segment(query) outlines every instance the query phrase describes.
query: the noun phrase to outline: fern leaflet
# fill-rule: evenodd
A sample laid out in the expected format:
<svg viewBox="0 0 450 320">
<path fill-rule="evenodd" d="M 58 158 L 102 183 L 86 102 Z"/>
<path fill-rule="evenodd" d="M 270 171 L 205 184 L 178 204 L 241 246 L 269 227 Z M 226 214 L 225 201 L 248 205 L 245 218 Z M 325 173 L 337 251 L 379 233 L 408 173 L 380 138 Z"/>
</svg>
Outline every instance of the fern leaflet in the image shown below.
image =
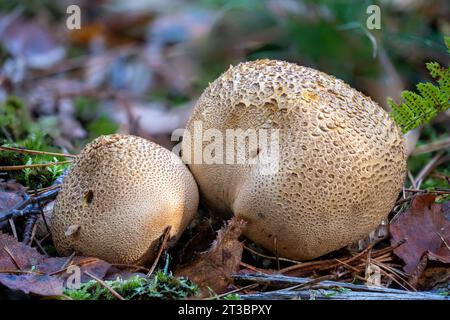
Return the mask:
<svg viewBox="0 0 450 320">
<path fill-rule="evenodd" d="M 437 81 L 437 86 L 429 82 L 416 84 L 418 93 L 406 90 L 402 92 L 401 96 L 403 101 L 399 104 L 395 103 L 392 99 L 388 99 L 388 103 L 392 109 L 391 115 L 395 121 L 401 128 L 404 134 L 405 133 L 429 121 L 439 113 L 444 111 L 450 108 L 450 67 L 444 68 L 436 62 L 430 62 L 425 65 L 429 71 L 431 76 Z M 445 37 L 445 43 L 450 54 L 450 37 Z"/>
</svg>

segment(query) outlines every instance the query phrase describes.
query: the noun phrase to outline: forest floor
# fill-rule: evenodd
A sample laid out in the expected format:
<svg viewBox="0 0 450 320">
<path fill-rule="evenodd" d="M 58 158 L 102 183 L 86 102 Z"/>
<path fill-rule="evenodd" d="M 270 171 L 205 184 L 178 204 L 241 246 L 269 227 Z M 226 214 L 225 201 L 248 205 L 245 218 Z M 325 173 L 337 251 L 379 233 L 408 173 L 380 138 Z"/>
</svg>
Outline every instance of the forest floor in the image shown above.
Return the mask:
<svg viewBox="0 0 450 320">
<path fill-rule="evenodd" d="M 235 219 L 224 221 L 215 217 L 201 206 L 198 215 L 174 247 L 169 248 L 167 232 L 161 236 L 157 258 L 152 265 L 141 266 L 112 264 L 97 258 L 72 255 L 61 258 L 56 252 L 46 220 L 51 218 L 55 198 L 73 159 L 88 142 L 101 135 L 120 133 L 138 135 L 170 149 L 174 143 L 169 139 L 174 129 L 183 128 L 201 91 L 231 64 L 261 57 L 284 59 L 315 67 L 343 79 L 372 97 L 385 108 L 387 96 L 399 97 L 400 91 L 428 78 L 423 62 L 432 59 L 445 64 L 448 58 L 441 39 L 447 25 L 442 22 L 448 12 L 445 2 L 426 7 L 410 7 L 409 18 L 396 14 L 396 8 L 385 8 L 387 24 L 402 26 L 395 32 L 372 38 L 352 27 L 357 15 L 366 9 L 356 5 L 344 14 L 339 5 L 328 7 L 337 19 L 330 22 L 322 17 L 319 8 L 312 4 L 317 15 L 307 20 L 300 12 L 267 1 L 267 5 L 225 7 L 220 0 L 168 10 L 160 0 L 149 3 L 144 9 L 135 11 L 125 5 L 84 5 L 82 29 L 68 30 L 65 24 L 68 14 L 58 1 L 48 1 L 39 9 L 31 5 L 0 4 L 0 5 L 0 298 L 111 299 L 368 299 L 384 300 L 429 299 L 435 300 L 450 299 L 450 114 L 445 112 L 412 133 L 413 149 L 408 160 L 408 175 L 403 189 L 386 222 L 365 239 L 312 261 L 301 262 L 283 258 L 266 250 L 241 235 L 246 224 Z M 82 286 L 74 289 L 70 285 L 78 271 Z M 328 40 L 317 45 L 316 37 L 324 37 Z M 434 28 L 414 29 L 415 24 Z M 413 42 L 421 36 L 428 41 Z M 408 25 L 398 19 L 410 19 Z M 222 256 L 230 257 L 224 263 Z"/>
</svg>

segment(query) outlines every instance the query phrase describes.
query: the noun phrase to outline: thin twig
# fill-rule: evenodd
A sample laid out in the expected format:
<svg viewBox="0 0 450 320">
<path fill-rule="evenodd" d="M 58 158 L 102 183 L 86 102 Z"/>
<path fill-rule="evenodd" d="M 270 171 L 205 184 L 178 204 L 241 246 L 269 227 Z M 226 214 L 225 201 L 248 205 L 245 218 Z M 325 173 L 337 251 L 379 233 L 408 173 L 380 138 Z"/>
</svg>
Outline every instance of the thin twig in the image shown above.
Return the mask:
<svg viewBox="0 0 450 320">
<path fill-rule="evenodd" d="M 413 151 L 411 155 L 418 155 L 420 154 L 432 152 L 448 148 L 450 148 L 450 138 L 446 138 L 446 139 L 435 141 L 431 143 L 423 145 L 418 147 Z"/>
<path fill-rule="evenodd" d="M 49 236 L 50 238 L 50 233 L 47 233 L 42 239 L 38 240 L 37 240 L 41 245 L 43 241 L 44 242 Z"/>
<path fill-rule="evenodd" d="M 28 270 L 11 270 L 5 269 L 7 270 L 0 270 L 0 274 L 25 274 L 40 275 L 44 275 L 44 273 L 43 272 Z"/>
<path fill-rule="evenodd" d="M 426 164 L 418 174 L 415 179 L 415 183 L 418 189 L 426 177 L 437 167 L 443 163 L 449 160 L 450 160 L 450 156 L 446 156 L 444 157 L 442 156 L 446 153 L 445 152 L 441 150 Z"/>
<path fill-rule="evenodd" d="M 268 269 L 260 269 L 249 264 L 245 263 L 241 261 L 239 264 L 243 267 L 259 273 L 267 274 Z"/>
<path fill-rule="evenodd" d="M 327 267 L 333 267 L 337 264 L 336 263 L 334 259 L 332 260 L 313 261 L 301 263 L 284 268 L 280 270 L 279 271 L 280 274 L 283 274 L 305 268 L 309 267 L 309 268 L 313 267 L 320 268 L 320 266 L 324 266 L 327 265 Z"/>
<path fill-rule="evenodd" d="M 76 253 L 75 254 L 75 250 L 67 259 L 61 267 L 60 269 L 49 274 L 50 276 L 54 275 L 67 271 L 68 268 L 72 262 L 73 258 L 74 258 Z"/>
<path fill-rule="evenodd" d="M 396 283 L 400 286 L 405 290 L 407 291 L 411 291 L 411 290 L 406 288 L 400 281 L 396 279 L 397 275 L 393 274 L 391 274 L 385 270 L 384 270 L 385 268 L 382 263 L 377 262 L 373 263 L 378 266 L 380 268 L 379 270 Z M 405 283 L 408 284 L 409 287 L 413 289 L 413 291 L 418 291 L 413 287 L 406 281 Z M 402 281 L 404 280 L 400 278 Z"/>
<path fill-rule="evenodd" d="M 280 270 L 280 264 L 278 248 L 278 241 L 276 236 L 275 235 L 274 240 L 275 254 L 276 260 L 277 270 Z"/>
<path fill-rule="evenodd" d="M 228 295 L 240 292 L 246 290 L 253 289 L 259 286 L 259 284 L 258 283 L 254 283 L 240 288 L 235 289 L 225 293 L 211 297 L 206 298 L 203 300 L 212 300 L 219 299 Z"/>
<path fill-rule="evenodd" d="M 245 249 L 254 254 L 263 258 L 272 260 L 276 260 L 276 257 L 274 256 L 269 256 L 261 253 L 247 246 L 244 246 L 244 250 Z M 294 260 L 293 260 L 285 258 L 279 257 L 279 261 L 282 261 L 294 263 L 297 264 L 302 262 Z"/>
<path fill-rule="evenodd" d="M 121 264 L 115 263 L 117 264 L 110 264 L 113 266 L 125 268 L 128 268 L 138 270 L 142 270 L 146 272 L 148 272 L 151 270 L 147 268 L 142 266 L 126 264 Z"/>
<path fill-rule="evenodd" d="M 33 227 L 29 243 L 28 243 L 30 246 L 33 241 L 35 237 L 37 226 L 36 221 L 33 226 Z"/>
<path fill-rule="evenodd" d="M 15 147 L 4 146 L 0 146 L 0 150 L 9 151 L 18 153 L 27 154 L 43 155 L 56 156 L 70 158 L 76 158 L 77 156 L 75 155 L 63 153 L 59 153 L 42 151 L 26 149 Z"/>
<path fill-rule="evenodd" d="M 361 272 L 361 270 L 348 264 L 345 262 L 338 259 L 335 260 L 337 261 L 345 267 L 347 267 L 349 269 L 354 271 L 355 272 Z"/>
<path fill-rule="evenodd" d="M 393 274 L 397 274 L 403 281 L 403 277 L 405 279 L 408 277 L 407 274 L 402 271 L 395 268 L 391 266 L 390 266 L 379 259 L 377 258 L 378 259 L 374 259 L 375 263 L 376 264 L 380 264 L 387 270 L 393 273 Z"/>
<path fill-rule="evenodd" d="M 7 171 L 12 171 L 25 169 L 29 168 L 46 167 L 55 165 L 59 165 L 72 163 L 71 159 L 67 161 L 56 162 L 44 163 L 35 164 L 23 165 L 18 165 L 4 166 L 0 166 L 0 170 Z"/>
<path fill-rule="evenodd" d="M 332 280 L 336 278 L 336 276 L 334 275 L 327 275 L 325 276 L 319 277 L 308 282 L 292 286 L 287 288 L 281 289 L 279 290 L 288 291 L 309 287 L 313 286 L 325 280 Z"/>
<path fill-rule="evenodd" d="M 378 258 L 381 255 L 392 251 L 401 245 L 405 243 L 406 243 L 406 239 L 403 239 L 394 244 L 389 247 L 382 249 L 379 250 L 373 253 L 373 257 L 376 258 L 374 257 Z"/>
<path fill-rule="evenodd" d="M 21 272 L 22 271 L 24 270 L 22 268 L 12 253 L 6 245 L 5 245 L 3 249 L 5 250 L 12 260 L 13 262 Z"/>
<path fill-rule="evenodd" d="M 39 241 L 35 238 L 34 237 L 33 241 L 42 252 L 46 257 L 50 257 L 49 256 L 47 252 L 43 247 Z"/>
<path fill-rule="evenodd" d="M 421 193 L 438 194 L 450 194 L 450 189 L 437 189 L 433 190 L 421 189 L 410 189 L 406 188 L 405 190 L 406 192 L 417 193 Z"/>
<path fill-rule="evenodd" d="M 10 219 L 8 219 L 11 229 L 13 233 L 14 238 L 17 240 L 18 240 L 18 236 L 14 221 L 12 218 Z"/>
<path fill-rule="evenodd" d="M 446 241 L 444 237 L 438 232 L 436 232 L 446 247 L 450 252 L 450 247 L 448 243 Z"/>
<path fill-rule="evenodd" d="M 71 264 L 73 259 L 75 256 L 76 252 L 74 250 L 72 253 L 65 262 L 62 267 L 62 268 L 66 268 Z"/>
<path fill-rule="evenodd" d="M 150 277 L 156 268 L 163 251 L 166 249 L 167 242 L 169 239 L 170 233 L 172 226 L 168 226 L 165 230 L 163 235 L 162 240 L 158 253 L 154 262 L 147 274 L 147 277 Z"/>
<path fill-rule="evenodd" d="M 38 189 L 35 191 L 39 194 L 49 191 L 60 188 L 61 186 L 61 184 L 56 184 L 52 185 L 48 187 Z"/>
<path fill-rule="evenodd" d="M 405 199 L 400 199 L 397 201 L 395 205 L 396 207 L 402 204 L 410 201 L 414 199 L 416 197 L 414 196 L 410 196 L 412 197 L 403 198 Z"/>
<path fill-rule="evenodd" d="M 87 271 L 84 271 L 84 273 L 96 281 L 105 288 L 114 296 L 119 300 L 125 300 L 119 293 L 112 288 L 105 282 L 102 280 L 91 274 Z"/>
<path fill-rule="evenodd" d="M 450 184 L 450 175 L 446 175 L 442 173 L 438 172 L 433 172 L 435 173 L 430 174 L 430 178 L 431 177 L 444 180 L 447 181 L 448 184 Z"/>
<path fill-rule="evenodd" d="M 341 263 L 336 261 L 336 259 L 329 259 L 331 260 L 314 261 L 306 262 L 291 266 L 285 268 L 280 270 L 279 273 L 283 274 L 297 270 L 309 267 L 310 268 L 314 266 L 316 270 L 325 270 L 333 268 L 339 265 Z M 348 264 L 353 261 L 357 260 L 363 256 L 378 243 L 385 239 L 379 239 L 372 243 L 366 248 L 358 254 L 343 261 Z"/>
<path fill-rule="evenodd" d="M 416 183 L 412 174 L 410 170 L 408 170 L 408 178 L 410 181 L 413 188 L 416 189 L 417 187 Z"/>
<path fill-rule="evenodd" d="M 450 194 L 450 189 L 440 189 L 438 188 L 434 190 L 420 189 L 418 189 L 404 188 L 404 192 L 407 192 L 414 193 L 414 195 L 401 199 L 400 199 L 395 203 L 395 207 L 396 207 L 404 203 L 409 202 L 414 199 L 417 195 L 418 194 L 428 194 L 443 195 Z"/>
</svg>

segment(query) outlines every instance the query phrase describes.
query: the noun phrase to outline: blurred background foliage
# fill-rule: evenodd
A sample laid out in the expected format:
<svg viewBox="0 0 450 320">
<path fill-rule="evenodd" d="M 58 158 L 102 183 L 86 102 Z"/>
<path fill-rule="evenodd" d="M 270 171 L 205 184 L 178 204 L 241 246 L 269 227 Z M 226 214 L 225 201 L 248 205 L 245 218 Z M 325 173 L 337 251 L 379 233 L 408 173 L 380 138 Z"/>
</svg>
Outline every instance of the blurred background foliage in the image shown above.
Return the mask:
<svg viewBox="0 0 450 320">
<path fill-rule="evenodd" d="M 170 134 L 174 129 L 183 127 L 196 100 L 206 86 L 231 65 L 244 61 L 262 58 L 282 59 L 318 69 L 342 79 L 386 107 L 387 96 L 399 101 L 401 89 L 413 89 L 417 82 L 431 80 L 425 67 L 427 61 L 436 61 L 447 67 L 448 57 L 442 36 L 450 34 L 450 2 L 445 0 L 386 0 L 382 1 L 332 0 L 209 0 L 189 1 L 185 0 L 91 1 L 58 0 L 31 1 L 12 0 L 0 2 L 0 125 L 0 143 L 24 146 L 39 131 L 44 139 L 41 148 L 77 153 L 83 145 L 99 135 L 119 132 L 140 135 L 168 147 L 172 145 Z M 449 138 L 449 113 L 440 115 L 424 129 L 417 144 L 419 146 Z M 76 3 L 81 9 L 81 30 L 70 30 L 66 27 L 67 7 Z M 373 4 L 381 7 L 381 30 L 367 30 L 367 7 Z M 411 174 L 416 175 L 436 154 L 428 152 L 409 158 Z M 435 178 L 426 181 L 425 186 L 448 186 L 448 178 Z M 448 161 L 438 167 L 444 177 L 448 177 Z M 23 106 L 14 112 L 10 111 L 12 101 Z"/>
</svg>

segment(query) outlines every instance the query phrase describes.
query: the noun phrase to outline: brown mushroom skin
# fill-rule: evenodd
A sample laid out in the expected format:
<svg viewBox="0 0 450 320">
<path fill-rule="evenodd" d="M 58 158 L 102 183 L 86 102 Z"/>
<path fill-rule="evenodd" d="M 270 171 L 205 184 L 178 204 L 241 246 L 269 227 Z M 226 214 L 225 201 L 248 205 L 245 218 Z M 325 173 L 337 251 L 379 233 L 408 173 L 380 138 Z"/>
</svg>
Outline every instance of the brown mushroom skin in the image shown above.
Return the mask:
<svg viewBox="0 0 450 320">
<path fill-rule="evenodd" d="M 201 96 L 187 125 L 188 132 L 194 132 L 194 122 L 201 121 L 203 131 L 214 127 L 225 135 L 226 129 L 248 129 L 271 128 L 279 129 L 280 142 L 279 169 L 274 175 L 259 175 L 259 164 L 218 164 L 190 163 L 189 167 L 197 182 L 204 202 L 216 213 L 233 214 L 248 221 L 245 236 L 272 251 L 277 250 L 280 256 L 298 260 L 312 259 L 350 244 L 368 235 L 392 209 L 402 187 L 406 171 L 406 158 L 403 139 L 399 128 L 385 111 L 376 103 L 342 81 L 316 70 L 281 61 L 267 60 L 257 60 L 232 67 L 211 84 Z M 193 156 L 193 145 L 183 141 L 183 155 Z M 211 142 L 204 141 L 203 148 Z"/>
<path fill-rule="evenodd" d="M 74 251 L 81 255 L 98 257 L 112 263 L 144 264 L 154 259 L 156 246 L 166 227 L 171 226 L 171 244 L 176 240 L 196 213 L 199 195 L 196 183 L 188 169 L 175 154 L 148 140 L 133 136 L 116 134 L 97 138 L 87 145 L 76 159 L 72 168 L 66 177 L 56 200 L 51 228 L 53 240 L 59 255 L 69 255 Z"/>
</svg>

